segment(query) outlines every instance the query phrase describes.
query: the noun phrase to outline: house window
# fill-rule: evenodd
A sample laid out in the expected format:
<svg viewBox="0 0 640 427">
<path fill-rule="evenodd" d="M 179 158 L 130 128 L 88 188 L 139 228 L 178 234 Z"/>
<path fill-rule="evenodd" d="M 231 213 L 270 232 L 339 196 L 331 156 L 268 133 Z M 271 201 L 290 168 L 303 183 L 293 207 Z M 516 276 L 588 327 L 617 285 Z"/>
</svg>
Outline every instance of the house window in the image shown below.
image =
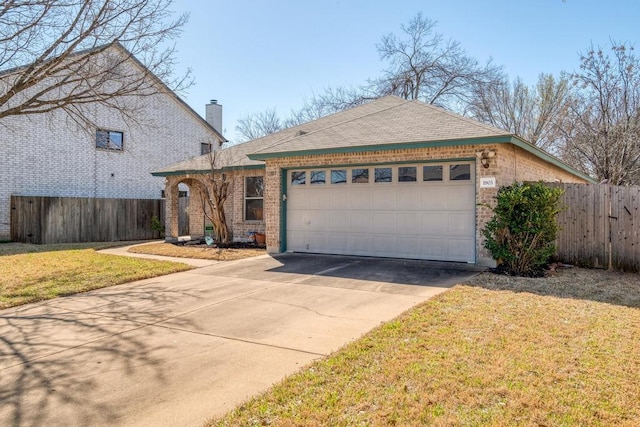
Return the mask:
<svg viewBox="0 0 640 427">
<path fill-rule="evenodd" d="M 450 165 L 450 181 L 470 181 L 471 177 L 470 164 L 457 164 L 455 165 Z"/>
<path fill-rule="evenodd" d="M 321 184 L 325 184 L 326 180 L 326 172 L 324 171 L 311 171 L 310 178 L 310 184 L 312 185 Z"/>
<path fill-rule="evenodd" d="M 96 148 L 110 150 L 119 151 L 123 151 L 123 132 L 104 130 L 98 129 L 96 132 Z"/>
<path fill-rule="evenodd" d="M 443 167 L 440 165 L 436 166 L 423 166 L 423 181 L 443 181 Z"/>
<path fill-rule="evenodd" d="M 415 167 L 399 167 L 398 170 L 398 181 L 401 182 L 416 182 L 417 178 L 417 168 Z"/>
<path fill-rule="evenodd" d="M 305 185 L 306 183 L 306 172 L 304 171 L 292 171 L 291 174 L 291 184 L 294 185 Z"/>
<path fill-rule="evenodd" d="M 352 170 L 352 183 L 368 183 L 369 179 L 369 169 L 365 168 L 356 168 Z"/>
<path fill-rule="evenodd" d="M 263 176 L 245 177 L 245 221 L 263 221 L 263 203 L 264 181 Z"/>
<path fill-rule="evenodd" d="M 392 182 L 392 168 L 375 168 L 374 175 L 374 179 L 376 183 L 381 182 Z"/>
<path fill-rule="evenodd" d="M 342 169 L 340 170 L 331 170 L 331 184 L 345 184 L 346 182 L 346 178 L 347 174 L 346 170 Z"/>
<path fill-rule="evenodd" d="M 201 143 L 200 145 L 201 151 L 201 155 L 205 155 L 211 153 L 212 149 L 212 144 L 210 143 Z"/>
</svg>

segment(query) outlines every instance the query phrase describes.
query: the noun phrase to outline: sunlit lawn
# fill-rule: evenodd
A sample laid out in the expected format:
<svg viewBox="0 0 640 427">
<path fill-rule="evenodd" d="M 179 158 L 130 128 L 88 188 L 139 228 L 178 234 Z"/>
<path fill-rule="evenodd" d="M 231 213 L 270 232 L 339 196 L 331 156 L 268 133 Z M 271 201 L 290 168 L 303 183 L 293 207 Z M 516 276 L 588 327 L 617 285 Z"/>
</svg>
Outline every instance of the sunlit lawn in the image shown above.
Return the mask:
<svg viewBox="0 0 640 427">
<path fill-rule="evenodd" d="M 237 249 L 229 248 L 222 249 L 210 247 L 191 246 L 187 245 L 181 246 L 168 243 L 154 243 L 135 246 L 129 249 L 129 252 L 147 254 L 187 258 L 205 259 L 209 260 L 226 261 L 231 261 L 251 257 L 267 254 L 266 249 L 252 248 Z"/>
<path fill-rule="evenodd" d="M 111 255 L 97 253 L 93 247 L 104 248 L 114 244 L 52 245 L 51 246 L 35 245 L 1 244 L 0 250 L 0 309 L 105 287 L 190 269 L 191 267 L 184 264 Z"/>
<path fill-rule="evenodd" d="M 408 312 L 327 358 L 317 362 L 210 425 L 343 426 L 640 426 L 640 276 L 574 269 L 562 272 L 553 279 L 510 279 L 484 274 L 469 282 L 475 286 L 459 286 Z"/>
</svg>

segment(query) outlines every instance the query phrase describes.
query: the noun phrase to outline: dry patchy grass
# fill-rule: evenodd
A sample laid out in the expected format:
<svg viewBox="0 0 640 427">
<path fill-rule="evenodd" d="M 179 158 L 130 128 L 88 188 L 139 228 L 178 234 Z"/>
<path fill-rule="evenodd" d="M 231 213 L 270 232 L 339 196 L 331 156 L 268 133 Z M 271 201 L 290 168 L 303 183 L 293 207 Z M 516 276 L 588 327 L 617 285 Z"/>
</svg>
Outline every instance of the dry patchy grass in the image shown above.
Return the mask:
<svg viewBox="0 0 640 427">
<path fill-rule="evenodd" d="M 48 252 L 68 250 L 79 249 L 91 249 L 98 250 L 121 246 L 125 246 L 131 244 L 140 243 L 140 241 L 120 241 L 116 242 L 102 242 L 80 243 L 51 244 L 45 245 L 28 244 L 11 242 L 0 243 L 0 256 L 7 255 L 12 255 L 30 253 Z"/>
<path fill-rule="evenodd" d="M 266 250 L 253 248 L 243 249 L 224 249 L 195 246 L 183 246 L 166 243 L 155 243 L 136 246 L 132 247 L 127 251 L 136 253 L 158 255 L 185 258 L 205 259 L 209 260 L 230 261 L 252 257 L 266 254 Z"/>
<path fill-rule="evenodd" d="M 67 249 L 78 245 L 39 245 L 15 246 L 11 249 L 3 244 L 0 248 L 6 251 L 0 258 L 0 309 L 6 308 L 119 284 L 190 269 L 191 267 L 184 264 L 109 255 L 96 253 L 94 249 Z M 104 248 L 103 244 L 87 244 L 80 246 Z M 16 253 L 12 255 L 6 255 L 10 252 Z"/>
<path fill-rule="evenodd" d="M 315 363 L 210 425 L 343 426 L 359 425 L 446 426 L 507 426 L 640 425 L 640 276 L 576 269 L 565 271 L 549 279 L 523 279 L 483 274 L 427 302 L 379 328 L 324 360 Z"/>
</svg>

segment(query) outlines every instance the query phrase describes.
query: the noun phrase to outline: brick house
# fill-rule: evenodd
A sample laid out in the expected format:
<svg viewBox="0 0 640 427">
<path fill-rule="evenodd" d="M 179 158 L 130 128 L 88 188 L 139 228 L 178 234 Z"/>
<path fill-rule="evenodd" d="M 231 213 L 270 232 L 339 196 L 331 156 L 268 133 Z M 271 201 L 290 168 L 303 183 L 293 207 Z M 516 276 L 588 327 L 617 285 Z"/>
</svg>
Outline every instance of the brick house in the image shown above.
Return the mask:
<svg viewBox="0 0 640 427">
<path fill-rule="evenodd" d="M 224 141 L 222 135 L 194 111 L 155 76 L 150 76 L 157 88 L 157 94 L 126 101 L 138 103 L 135 122 L 125 120 L 117 110 L 97 103 L 84 107 L 91 112 L 88 119 L 97 125 L 92 128 L 77 124 L 63 111 L 5 117 L 0 124 L 0 240 L 8 240 L 10 235 L 10 195 L 73 197 L 160 199 L 164 188 L 164 179 L 152 176 L 151 172 L 169 163 L 201 155 L 203 148 Z M 126 71 L 133 73 L 148 73 L 147 69 L 132 56 L 127 63 Z M 0 73 L 0 79 L 9 79 L 20 73 L 19 69 Z M 112 48 L 128 54 L 123 47 L 117 44 Z"/>
<path fill-rule="evenodd" d="M 265 231 L 269 253 L 289 251 L 454 261 L 485 265 L 493 263 L 484 247 L 481 232 L 491 215 L 490 207 L 499 187 L 516 182 L 534 180 L 573 182 L 592 182 L 590 178 L 516 136 L 501 130 L 418 101 L 409 101 L 393 96 L 388 96 L 363 105 L 261 138 L 221 150 L 219 167 L 227 174 L 232 194 L 225 207 L 233 236 L 242 237 L 248 231 Z M 167 240 L 177 238 L 176 205 L 178 184 L 201 180 L 209 167 L 205 158 L 199 157 L 156 171 L 153 175 L 167 177 Z M 204 216 L 195 203 L 190 209 L 191 234 L 202 235 L 204 231 Z"/>
</svg>

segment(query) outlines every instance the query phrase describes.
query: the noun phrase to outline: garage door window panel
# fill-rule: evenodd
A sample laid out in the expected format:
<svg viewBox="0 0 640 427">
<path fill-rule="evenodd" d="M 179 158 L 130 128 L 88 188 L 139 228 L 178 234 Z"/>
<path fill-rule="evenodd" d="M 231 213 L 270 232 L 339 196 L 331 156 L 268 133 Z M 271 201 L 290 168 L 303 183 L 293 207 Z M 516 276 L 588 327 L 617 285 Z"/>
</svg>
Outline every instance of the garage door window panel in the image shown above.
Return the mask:
<svg viewBox="0 0 640 427">
<path fill-rule="evenodd" d="M 449 170 L 449 177 L 450 181 L 471 181 L 471 169 L 470 164 L 453 164 L 455 165 L 450 165 Z"/>
<path fill-rule="evenodd" d="M 392 171 L 393 169 L 389 167 L 387 168 L 375 168 L 374 173 L 374 179 L 375 183 L 392 182 L 393 175 Z"/>
<path fill-rule="evenodd" d="M 263 221 L 263 206 L 264 180 L 263 176 L 245 177 L 245 221 Z"/>
<path fill-rule="evenodd" d="M 401 182 L 416 182 L 417 180 L 417 167 L 399 167 L 398 170 L 398 181 Z"/>
<path fill-rule="evenodd" d="M 310 184 L 313 185 L 324 185 L 326 182 L 326 172 L 324 171 L 311 171 L 310 176 Z"/>
<path fill-rule="evenodd" d="M 443 165 L 428 165 L 423 167 L 423 182 L 443 182 Z"/>
<path fill-rule="evenodd" d="M 291 185 L 305 185 L 306 183 L 306 172 L 304 171 L 292 171 L 291 174 Z"/>
<path fill-rule="evenodd" d="M 346 184 L 347 171 L 343 169 L 339 170 L 331 170 L 331 184 Z"/>
<path fill-rule="evenodd" d="M 356 169 L 352 169 L 352 183 L 368 183 L 369 181 L 369 169 L 367 168 L 354 168 Z"/>
</svg>

